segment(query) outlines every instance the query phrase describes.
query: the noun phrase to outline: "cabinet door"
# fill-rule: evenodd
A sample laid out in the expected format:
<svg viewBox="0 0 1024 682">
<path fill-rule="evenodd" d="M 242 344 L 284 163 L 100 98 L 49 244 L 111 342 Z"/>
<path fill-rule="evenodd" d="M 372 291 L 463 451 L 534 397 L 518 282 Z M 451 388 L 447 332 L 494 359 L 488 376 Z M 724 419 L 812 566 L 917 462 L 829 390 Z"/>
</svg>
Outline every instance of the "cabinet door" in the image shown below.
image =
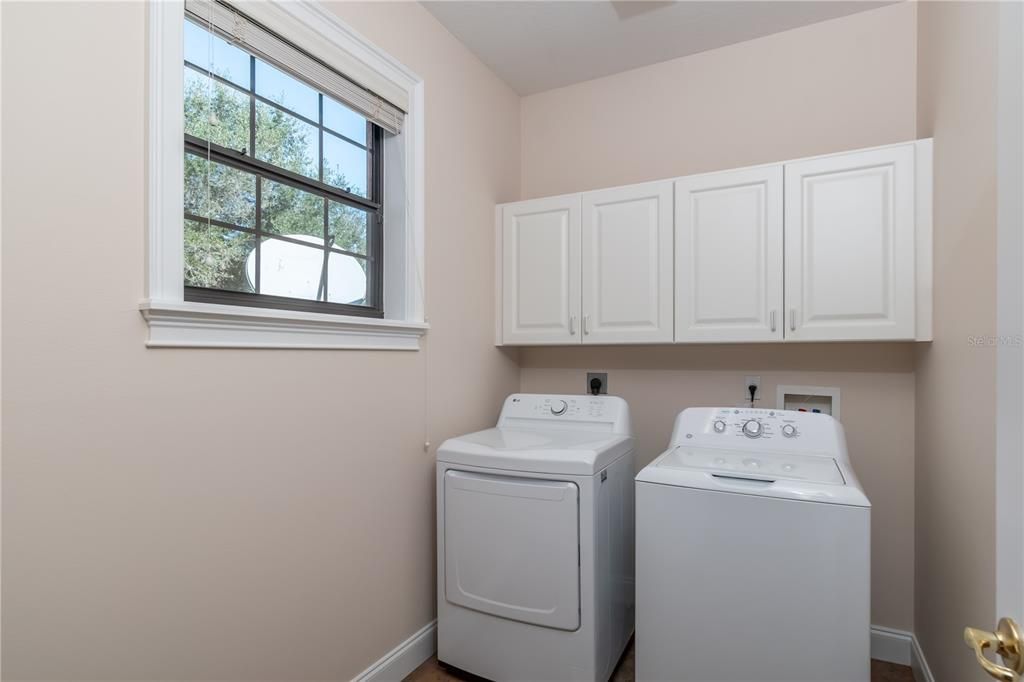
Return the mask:
<svg viewBox="0 0 1024 682">
<path fill-rule="evenodd" d="M 673 333 L 672 200 L 671 180 L 587 193 L 583 195 L 583 325 L 583 343 L 642 343 L 671 342 Z"/>
<path fill-rule="evenodd" d="M 914 151 L 913 144 L 790 163 L 785 166 L 785 256 L 786 338 L 796 340 L 911 340 L 915 339 L 915 206 Z"/>
<path fill-rule="evenodd" d="M 675 187 L 676 270 L 675 275 L 675 341 L 680 342 L 716 342 L 769 341 L 782 340 L 783 288 L 783 171 L 782 165 L 693 176 L 677 180 Z"/>
<path fill-rule="evenodd" d="M 581 201 L 580 194 L 521 202 L 504 206 L 502 212 L 502 267 L 503 341 L 507 344 L 556 344 L 579 343 L 580 295 L 580 226 Z"/>
</svg>

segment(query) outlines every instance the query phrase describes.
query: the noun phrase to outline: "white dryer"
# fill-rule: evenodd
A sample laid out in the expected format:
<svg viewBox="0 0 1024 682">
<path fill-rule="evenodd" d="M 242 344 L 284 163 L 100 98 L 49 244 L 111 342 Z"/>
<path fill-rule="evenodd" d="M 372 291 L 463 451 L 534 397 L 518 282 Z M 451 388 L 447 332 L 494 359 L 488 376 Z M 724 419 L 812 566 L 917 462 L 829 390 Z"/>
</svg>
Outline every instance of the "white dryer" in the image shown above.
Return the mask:
<svg viewBox="0 0 1024 682">
<path fill-rule="evenodd" d="M 690 408 L 677 417 L 669 449 L 641 471 L 636 479 L 637 553 L 636 675 L 638 680 L 697 682 L 867 682 L 870 678 L 870 505 L 849 463 L 842 425 L 828 415 L 792 411 L 726 408 Z"/>
<path fill-rule="evenodd" d="M 448 440 L 439 447 L 437 458 L 438 655 L 441 662 L 492 680 L 607 680 L 632 634 L 634 621 L 633 446 L 628 405 L 617 397 L 515 394 L 506 398 L 497 427 Z"/>
</svg>

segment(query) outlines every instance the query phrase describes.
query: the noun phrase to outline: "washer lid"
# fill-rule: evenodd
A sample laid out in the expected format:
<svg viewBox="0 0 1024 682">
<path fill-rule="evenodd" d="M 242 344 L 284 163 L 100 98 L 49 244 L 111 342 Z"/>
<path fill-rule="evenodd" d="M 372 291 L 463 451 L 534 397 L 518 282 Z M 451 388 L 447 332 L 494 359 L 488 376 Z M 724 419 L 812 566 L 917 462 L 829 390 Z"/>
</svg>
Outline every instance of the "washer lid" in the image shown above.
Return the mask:
<svg viewBox="0 0 1024 682">
<path fill-rule="evenodd" d="M 447 440 L 438 448 L 437 459 L 444 462 L 517 471 L 573 475 L 593 475 L 621 456 L 632 450 L 633 442 L 632 437 L 598 432 L 560 429 L 543 430 L 529 429 L 492 428 Z"/>
<path fill-rule="evenodd" d="M 852 474 L 846 475 L 842 463 L 831 457 L 816 455 L 803 455 L 780 452 L 746 451 L 712 448 L 677 446 L 665 452 L 638 474 L 636 481 L 684 487 L 771 497 L 868 507 L 870 504 Z"/>
<path fill-rule="evenodd" d="M 764 454 L 756 452 L 734 450 L 698 448 L 679 446 L 665 453 L 656 466 L 677 469 L 696 469 L 732 475 L 765 479 L 783 479 L 843 485 L 845 480 L 834 458 L 828 457 L 779 453 Z"/>
</svg>

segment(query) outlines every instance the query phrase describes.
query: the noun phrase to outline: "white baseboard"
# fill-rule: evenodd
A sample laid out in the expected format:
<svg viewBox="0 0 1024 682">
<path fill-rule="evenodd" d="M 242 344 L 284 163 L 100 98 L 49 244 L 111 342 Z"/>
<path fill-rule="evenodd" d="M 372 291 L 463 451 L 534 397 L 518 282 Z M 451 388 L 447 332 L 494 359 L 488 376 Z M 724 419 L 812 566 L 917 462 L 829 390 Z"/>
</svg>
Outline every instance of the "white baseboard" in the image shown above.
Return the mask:
<svg viewBox="0 0 1024 682">
<path fill-rule="evenodd" d="M 912 649 L 911 653 L 912 657 L 911 666 L 914 674 L 915 682 L 935 682 L 935 679 L 928 665 L 915 634 L 912 638 Z"/>
<path fill-rule="evenodd" d="M 422 628 L 356 677 L 353 682 L 399 682 L 435 653 L 437 624 L 435 619 Z M 871 658 L 912 667 L 916 682 L 935 682 L 916 637 L 910 632 L 879 626 L 872 626 L 870 634 Z"/>
<path fill-rule="evenodd" d="M 871 658 L 907 666 L 911 666 L 912 658 L 912 645 L 913 635 L 909 632 L 885 627 L 872 625 L 870 633 L 870 646 Z"/>
<path fill-rule="evenodd" d="M 419 630 L 356 677 L 353 682 L 399 682 L 436 652 L 436 637 L 437 623 L 435 619 Z"/>
</svg>

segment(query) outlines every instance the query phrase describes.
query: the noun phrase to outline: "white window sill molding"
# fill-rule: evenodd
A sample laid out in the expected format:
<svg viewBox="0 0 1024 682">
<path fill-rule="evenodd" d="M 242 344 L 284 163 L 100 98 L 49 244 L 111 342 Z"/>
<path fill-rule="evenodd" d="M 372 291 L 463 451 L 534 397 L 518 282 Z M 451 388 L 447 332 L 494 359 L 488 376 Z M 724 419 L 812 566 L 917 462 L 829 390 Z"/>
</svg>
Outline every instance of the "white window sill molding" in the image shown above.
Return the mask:
<svg viewBox="0 0 1024 682">
<path fill-rule="evenodd" d="M 426 323 L 232 306 L 201 303 L 156 301 L 146 300 L 139 307 L 149 327 L 148 347 L 318 349 L 419 350 L 419 338 L 430 328 Z"/>
</svg>

